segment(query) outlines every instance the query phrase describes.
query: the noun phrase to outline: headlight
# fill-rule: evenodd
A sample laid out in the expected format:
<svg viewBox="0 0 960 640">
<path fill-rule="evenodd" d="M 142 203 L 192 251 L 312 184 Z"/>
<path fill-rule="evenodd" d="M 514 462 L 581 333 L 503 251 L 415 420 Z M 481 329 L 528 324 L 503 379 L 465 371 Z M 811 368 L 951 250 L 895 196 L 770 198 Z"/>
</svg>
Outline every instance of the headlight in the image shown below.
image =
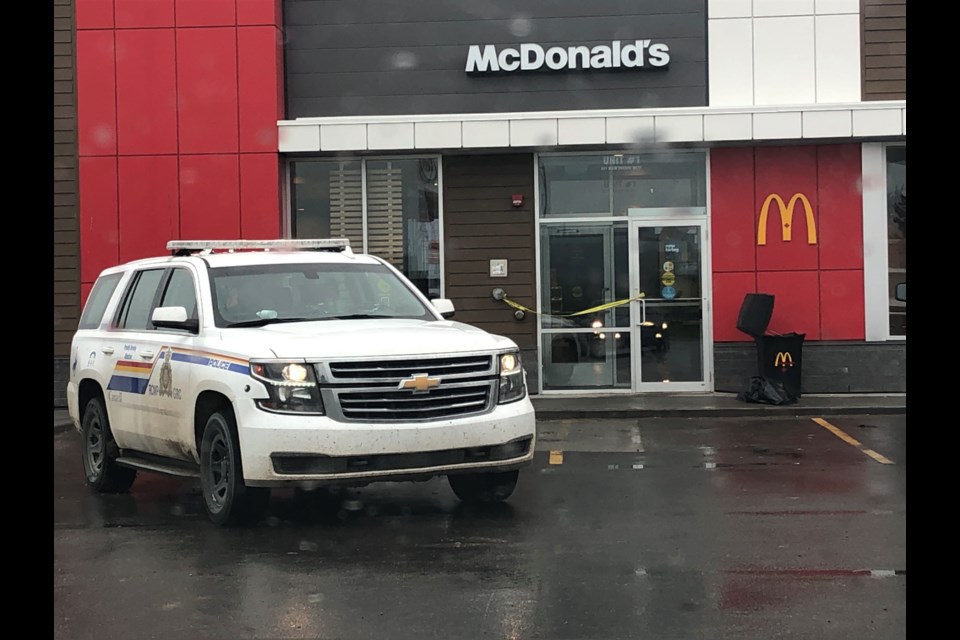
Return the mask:
<svg viewBox="0 0 960 640">
<path fill-rule="evenodd" d="M 525 397 L 525 385 L 523 372 L 519 352 L 509 352 L 501 355 L 499 359 L 500 371 L 500 379 L 498 403 L 503 404 L 519 400 Z"/>
<path fill-rule="evenodd" d="M 251 362 L 250 369 L 251 376 L 265 383 L 269 395 L 267 399 L 256 399 L 257 406 L 264 410 L 281 413 L 311 414 L 324 415 L 324 408 L 312 367 L 301 363 L 293 363 L 273 362 L 265 363 Z"/>
</svg>

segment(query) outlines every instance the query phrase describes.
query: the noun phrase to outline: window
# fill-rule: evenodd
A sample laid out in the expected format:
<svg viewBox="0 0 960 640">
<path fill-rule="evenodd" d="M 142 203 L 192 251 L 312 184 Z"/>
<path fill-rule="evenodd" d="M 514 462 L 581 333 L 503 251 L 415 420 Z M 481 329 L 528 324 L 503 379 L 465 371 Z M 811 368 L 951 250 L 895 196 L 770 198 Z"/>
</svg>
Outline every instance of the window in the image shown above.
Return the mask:
<svg viewBox="0 0 960 640">
<path fill-rule="evenodd" d="M 422 304 L 413 292 L 397 278 L 393 271 L 380 264 L 337 264 L 308 263 L 296 264 L 254 265 L 210 269 L 211 285 L 217 327 L 287 322 L 382 318 L 432 320 L 436 317 Z"/>
<path fill-rule="evenodd" d="M 193 278 L 187 269 L 179 268 L 173 270 L 167 284 L 160 306 L 165 307 L 181 306 L 186 309 L 188 318 L 197 319 L 197 301 Z"/>
<path fill-rule="evenodd" d="M 897 284 L 906 284 L 906 146 L 889 146 L 886 151 L 887 218 L 889 310 L 890 336 L 906 336 L 906 300 L 897 300 L 896 292 Z"/>
<path fill-rule="evenodd" d="M 644 214 L 643 210 L 675 208 L 695 209 L 697 213 L 705 213 L 706 199 L 706 160 L 704 152 L 677 152 L 678 153 L 642 154 L 618 153 L 602 155 L 549 155 L 540 157 L 539 168 L 541 217 L 581 216 L 602 217 Z"/>
<path fill-rule="evenodd" d="M 121 272 L 100 277 L 96 282 L 90 293 L 82 314 L 78 329 L 95 329 L 99 327 L 108 304 L 122 276 Z"/>
<path fill-rule="evenodd" d="M 308 160 L 291 162 L 293 214 L 293 236 L 299 238 L 346 237 L 356 251 L 363 250 L 386 260 L 402 272 L 429 298 L 441 298 L 441 287 L 439 158 L 401 158 L 360 160 Z"/>
<path fill-rule="evenodd" d="M 138 272 L 135 276 L 120 312 L 118 325 L 122 328 L 133 331 L 148 330 L 153 328 L 151 316 L 158 287 L 164 273 L 164 269 L 153 269 Z"/>
</svg>

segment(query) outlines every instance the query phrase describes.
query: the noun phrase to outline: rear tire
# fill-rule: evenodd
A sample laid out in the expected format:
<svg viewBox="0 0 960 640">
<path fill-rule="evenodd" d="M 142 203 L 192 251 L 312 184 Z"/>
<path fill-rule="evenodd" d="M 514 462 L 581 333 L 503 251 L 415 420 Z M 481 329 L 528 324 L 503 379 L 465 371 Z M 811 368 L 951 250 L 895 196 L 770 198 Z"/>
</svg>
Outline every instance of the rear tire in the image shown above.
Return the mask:
<svg viewBox="0 0 960 640">
<path fill-rule="evenodd" d="M 452 490 L 461 501 L 468 503 L 488 503 L 505 501 L 511 496 L 515 489 L 518 480 L 519 470 L 504 472 L 448 475 L 448 480 Z"/>
<path fill-rule="evenodd" d="M 246 487 L 244 480 L 235 420 L 231 410 L 222 410 L 211 414 L 205 426 L 200 448 L 201 470 L 201 486 L 207 513 L 211 521 L 220 526 L 229 526 L 258 522 L 266 513 L 271 492 L 268 488 Z"/>
<path fill-rule="evenodd" d="M 136 469 L 120 466 L 115 462 L 120 452 L 113 438 L 104 402 L 102 397 L 93 397 L 87 404 L 82 415 L 81 430 L 83 441 L 83 464 L 86 480 L 93 490 L 100 493 L 122 493 L 129 490 L 136 478 L 137 473 Z"/>
</svg>

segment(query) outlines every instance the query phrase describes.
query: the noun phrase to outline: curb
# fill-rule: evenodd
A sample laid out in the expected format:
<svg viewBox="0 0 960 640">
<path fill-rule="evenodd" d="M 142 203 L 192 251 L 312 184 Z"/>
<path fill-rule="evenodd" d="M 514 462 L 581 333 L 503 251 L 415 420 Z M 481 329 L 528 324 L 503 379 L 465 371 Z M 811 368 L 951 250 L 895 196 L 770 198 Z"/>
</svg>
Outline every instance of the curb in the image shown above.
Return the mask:
<svg viewBox="0 0 960 640">
<path fill-rule="evenodd" d="M 801 417 L 831 415 L 897 415 L 906 413 L 906 406 L 894 406 L 878 407 L 874 405 L 866 406 L 822 407 L 801 407 L 790 405 L 781 407 L 750 408 L 696 409 L 606 409 L 588 410 L 535 409 L 537 419 L 602 419 L 661 418 L 743 417 L 762 418 L 775 416 L 780 417 L 786 416 Z"/>
<path fill-rule="evenodd" d="M 73 426 L 72 422 L 65 422 L 61 423 L 54 423 L 54 434 L 60 433 L 71 430 Z"/>
</svg>

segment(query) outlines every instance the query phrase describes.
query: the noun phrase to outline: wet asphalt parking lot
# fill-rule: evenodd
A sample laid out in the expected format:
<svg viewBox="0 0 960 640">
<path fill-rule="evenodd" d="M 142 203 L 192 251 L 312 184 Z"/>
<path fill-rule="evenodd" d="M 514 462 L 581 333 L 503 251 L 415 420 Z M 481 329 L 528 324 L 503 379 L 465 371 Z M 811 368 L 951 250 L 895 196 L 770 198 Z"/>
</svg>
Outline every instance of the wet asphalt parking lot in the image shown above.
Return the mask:
<svg viewBox="0 0 960 640">
<path fill-rule="evenodd" d="M 93 496 L 83 484 L 79 436 L 73 431 L 54 433 L 54 633 L 57 638 L 389 639 L 424 638 L 664 639 L 707 638 L 904 638 L 906 631 L 906 419 L 903 415 L 808 418 L 707 418 L 540 422 L 537 456 L 508 503 L 482 508 L 461 506 L 443 478 L 423 483 L 387 483 L 347 490 L 333 503 L 290 490 L 274 491 L 269 518 L 255 527 L 222 530 L 207 522 L 197 482 L 141 473 L 129 495 Z"/>
</svg>

